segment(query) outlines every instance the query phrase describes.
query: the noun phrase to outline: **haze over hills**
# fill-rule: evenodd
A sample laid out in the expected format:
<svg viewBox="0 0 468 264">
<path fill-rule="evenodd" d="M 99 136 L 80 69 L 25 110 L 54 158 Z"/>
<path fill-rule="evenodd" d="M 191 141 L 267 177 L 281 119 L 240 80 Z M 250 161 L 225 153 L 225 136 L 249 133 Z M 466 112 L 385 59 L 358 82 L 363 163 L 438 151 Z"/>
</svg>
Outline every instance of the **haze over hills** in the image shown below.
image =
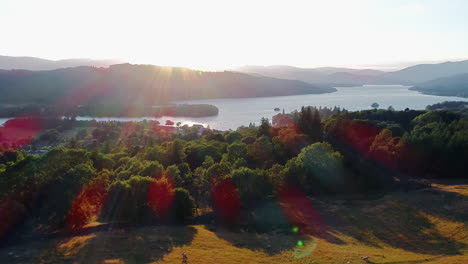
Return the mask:
<svg viewBox="0 0 468 264">
<path fill-rule="evenodd" d="M 468 73 L 468 60 L 462 60 L 464 61 L 446 62 L 435 64 L 421 64 L 409 67 L 398 71 L 385 73 L 384 76 L 395 79 L 412 83 L 418 83 L 425 82 L 436 79 L 466 73 Z"/>
<path fill-rule="evenodd" d="M 244 67 L 236 68 L 235 70 L 251 74 L 255 74 L 279 78 L 305 81 L 305 82 L 317 84 L 318 83 L 324 83 L 342 86 L 355 86 L 367 84 L 400 84 L 401 82 L 384 76 L 385 72 L 377 70 L 367 69 L 356 69 L 332 67 L 310 68 L 301 68 L 289 66 L 246 66 Z"/>
<path fill-rule="evenodd" d="M 0 71 L 0 103 L 9 104 L 20 104 L 35 103 L 42 104 L 55 103 L 77 105 L 88 103 L 141 103 L 145 104 L 164 103 L 173 100 L 207 99 L 218 98 L 239 98 L 324 93 L 337 91 L 330 86 L 309 84 L 301 81 L 277 79 L 263 76 L 259 77 L 237 72 L 204 72 L 182 68 L 145 65 L 117 64 L 107 68 L 85 67 L 87 66 L 46 71 L 32 71 L 20 70 Z"/>
<path fill-rule="evenodd" d="M 379 84 L 396 83 L 381 77 L 380 77 L 384 72 L 376 70 L 367 69 L 363 70 L 359 69 L 339 68 L 333 67 L 311 68 L 301 68 L 290 66 L 245 66 L 234 69 L 237 71 L 251 74 L 255 74 L 278 78 L 304 81 L 310 83 L 326 83 L 334 85 L 338 85 L 349 86 L 367 84 Z"/>
<path fill-rule="evenodd" d="M 248 66 L 236 68 L 237 71 L 280 78 L 300 80 L 310 83 L 328 83 L 336 85 L 346 85 L 387 84 L 396 84 L 411 85 L 443 77 L 447 77 L 463 73 L 468 73 L 468 60 L 463 61 L 439 63 L 437 64 L 421 64 L 413 66 L 400 70 L 392 72 L 385 72 L 377 70 L 367 69 L 355 69 L 330 67 L 314 68 L 300 68 L 288 66 Z"/>
<path fill-rule="evenodd" d="M 461 74 L 453 76 L 448 77 L 440 78 L 422 83 L 419 84 L 409 89 L 414 90 L 421 92 L 425 94 L 429 94 L 447 96 L 451 96 L 468 97 L 468 73 L 464 73 L 466 74 Z"/>
<path fill-rule="evenodd" d="M 351 73 L 361 75 L 370 75 L 368 76 L 379 75 L 385 73 L 384 71 L 371 69 L 354 69 L 350 68 L 334 67 L 321 67 L 319 68 L 315 68 L 315 70 L 325 73 L 331 74 L 336 73 Z"/>
<path fill-rule="evenodd" d="M 234 71 L 248 74 L 257 78 L 242 75 L 244 88 L 235 88 L 224 89 L 229 83 L 218 83 L 209 85 L 216 85 L 219 91 L 212 90 L 209 96 L 191 93 L 189 98 L 203 98 L 249 97 L 329 92 L 335 91 L 330 87 L 339 86 L 381 85 L 389 84 L 416 85 L 415 90 L 433 94 L 444 95 L 466 96 L 466 92 L 463 87 L 463 79 L 456 75 L 468 73 L 468 60 L 448 62 L 433 64 L 419 64 L 396 71 L 388 72 L 372 69 L 356 69 L 336 67 L 302 68 L 284 65 L 264 66 L 247 66 L 235 68 Z M 119 61 L 113 60 L 69 59 L 57 61 L 31 57 L 0 56 L 0 69 L 6 70 L 17 69 L 36 71 L 45 71 L 82 66 L 107 67 Z M 14 73 L 2 72 L 1 83 L 3 85 L 0 89 L 4 90 L 10 87 L 4 87 L 6 83 L 17 86 L 16 90 L 28 89 L 20 86 L 26 83 L 26 87 L 37 86 L 46 86 L 38 75 L 47 76 L 48 82 L 47 86 L 57 87 L 57 92 L 60 93 L 58 86 L 62 85 L 65 90 L 76 83 L 87 82 L 91 76 L 82 76 L 83 80 L 76 78 L 71 81 L 67 76 L 72 72 L 76 73 L 80 70 L 76 70 L 62 71 L 39 74 L 18 71 Z M 185 88 L 175 88 L 176 92 L 168 97 L 178 99 L 183 98 L 179 95 L 175 96 Z M 306 89 L 306 84 L 297 82 L 287 82 L 278 79 L 303 81 L 310 85 Z M 137 76 L 139 72 L 127 73 L 131 76 Z M 270 83 L 272 87 L 268 90 L 264 86 Z M 115 72 L 112 78 L 117 79 L 123 77 L 116 77 Z M 253 87 L 254 83 L 258 84 L 261 87 Z M 232 77 L 234 73 L 224 73 Z M 433 82 L 429 82 L 440 78 L 444 79 Z M 129 81 L 121 78 L 122 83 Z M 38 77 L 38 81 L 31 80 Z M 140 82 L 133 85 L 142 85 Z M 248 85 L 252 90 L 246 89 Z M 232 92 L 239 89 L 238 93 Z M 143 78 L 151 78 L 149 75 Z M 23 76 L 26 80 L 20 80 Z M 182 69 L 187 72 L 191 70 Z M 230 85 L 235 82 L 231 80 Z M 5 92 L 5 96 L 10 92 Z M 270 79 L 264 77 L 276 78 Z"/>
<path fill-rule="evenodd" d="M 51 70 L 55 69 L 73 67 L 84 66 L 107 67 L 114 64 L 123 63 L 123 61 L 117 60 L 103 60 L 81 59 L 73 59 L 55 60 L 51 60 L 33 57 L 25 57 L 3 56 L 0 55 L 0 69 L 8 70 L 13 69 L 34 70 L 32 71 L 45 70 Z"/>
</svg>

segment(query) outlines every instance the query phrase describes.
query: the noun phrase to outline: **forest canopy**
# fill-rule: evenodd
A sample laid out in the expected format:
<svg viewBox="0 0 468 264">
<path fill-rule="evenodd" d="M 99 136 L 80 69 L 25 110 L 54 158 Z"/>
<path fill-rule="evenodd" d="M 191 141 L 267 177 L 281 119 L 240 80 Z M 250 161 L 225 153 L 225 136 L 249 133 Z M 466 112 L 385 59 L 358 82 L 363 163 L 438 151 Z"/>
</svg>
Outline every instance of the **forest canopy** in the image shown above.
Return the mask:
<svg viewBox="0 0 468 264">
<path fill-rule="evenodd" d="M 303 193 L 310 196 L 325 195 L 350 195 L 364 197 L 394 190 L 405 190 L 418 187 L 414 180 L 428 177 L 445 178 L 466 178 L 468 154 L 468 119 L 457 113 L 446 111 L 415 111 L 371 110 L 350 112 L 339 109 L 304 107 L 299 111 L 288 114 L 280 114 L 272 127 L 268 119 L 262 119 L 259 126 L 240 127 L 235 131 L 220 131 L 185 126 L 173 131 L 161 131 L 155 122 L 105 122 L 50 119 L 19 118 L 6 123 L 0 131 L 0 213 L 8 211 L 12 218 L 28 219 L 52 228 L 60 227 L 79 228 L 96 219 L 112 223 L 132 223 L 153 222 L 190 223 L 210 210 L 214 211 L 218 224 L 250 226 L 253 212 L 267 202 Z M 5 235 L 15 221 L 5 220 L 1 225 L 1 230 Z"/>
</svg>

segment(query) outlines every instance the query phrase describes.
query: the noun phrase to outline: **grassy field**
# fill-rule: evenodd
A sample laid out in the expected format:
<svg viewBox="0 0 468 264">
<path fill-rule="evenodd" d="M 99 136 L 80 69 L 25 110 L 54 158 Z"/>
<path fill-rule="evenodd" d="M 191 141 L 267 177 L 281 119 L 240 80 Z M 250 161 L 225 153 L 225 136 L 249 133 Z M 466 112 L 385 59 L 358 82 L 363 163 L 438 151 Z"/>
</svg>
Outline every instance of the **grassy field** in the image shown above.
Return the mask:
<svg viewBox="0 0 468 264">
<path fill-rule="evenodd" d="M 257 212 L 266 216 L 258 224 L 272 227 L 276 221 L 293 220 L 300 230 L 271 230 L 261 233 L 234 231 L 208 225 L 176 226 L 153 226 L 125 228 L 109 228 L 89 227 L 78 234 L 72 235 L 58 234 L 52 237 L 35 239 L 6 247 L 0 248 L 0 263 L 182 263 L 181 253 L 186 252 L 188 256 L 188 263 L 233 263 L 237 264 L 258 263 L 364 263 L 360 256 L 368 256 L 371 263 L 468 263 L 468 185 L 459 183 L 453 184 L 433 183 L 434 188 L 402 193 L 393 193 L 376 200 L 339 200 L 328 198 L 306 200 L 318 212 L 310 212 L 298 209 L 302 205 L 271 205 L 266 208 L 267 213 Z M 283 211 L 290 209 L 286 217 L 281 216 Z"/>
</svg>

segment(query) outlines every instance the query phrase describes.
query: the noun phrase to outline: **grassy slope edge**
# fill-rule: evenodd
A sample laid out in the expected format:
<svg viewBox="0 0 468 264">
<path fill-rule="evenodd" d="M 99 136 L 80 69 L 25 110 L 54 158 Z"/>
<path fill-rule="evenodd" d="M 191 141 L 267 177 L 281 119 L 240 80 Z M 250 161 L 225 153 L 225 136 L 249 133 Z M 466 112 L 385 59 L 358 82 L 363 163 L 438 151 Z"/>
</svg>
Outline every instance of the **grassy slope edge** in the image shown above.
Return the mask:
<svg viewBox="0 0 468 264">
<path fill-rule="evenodd" d="M 359 256 L 369 256 L 372 263 L 464 263 L 468 257 L 468 183 L 449 184 L 433 183 L 434 188 L 402 193 L 393 193 L 376 200 L 347 201 L 328 198 L 311 199 L 323 218 L 327 231 L 305 237 L 289 232 L 274 231 L 266 233 L 233 232 L 225 229 L 201 225 L 185 226 L 160 226 L 121 228 L 99 228 L 94 230 L 92 226 L 76 235 L 60 235 L 44 240 L 32 240 L 25 243 L 0 248 L 0 263 L 182 263 L 181 253 L 186 252 L 190 263 L 345 263 L 363 263 Z M 313 239 L 317 246 L 311 254 L 307 254 L 307 247 Z M 303 246 L 296 246 L 299 239 L 305 242 Z M 309 221 L 304 214 L 304 221 Z M 302 254 L 306 256 L 298 258 Z"/>
</svg>

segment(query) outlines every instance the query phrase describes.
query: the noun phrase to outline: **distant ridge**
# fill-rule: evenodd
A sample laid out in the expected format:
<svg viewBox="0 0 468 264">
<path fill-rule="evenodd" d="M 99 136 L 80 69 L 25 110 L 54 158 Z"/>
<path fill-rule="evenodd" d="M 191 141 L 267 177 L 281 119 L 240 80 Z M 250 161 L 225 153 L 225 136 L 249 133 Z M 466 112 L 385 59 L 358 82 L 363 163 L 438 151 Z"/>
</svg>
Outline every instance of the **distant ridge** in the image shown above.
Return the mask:
<svg viewBox="0 0 468 264">
<path fill-rule="evenodd" d="M 246 66 L 237 68 L 234 70 L 241 72 L 266 76 L 285 79 L 298 80 L 314 84 L 328 84 L 338 86 L 358 86 L 366 84 L 397 84 L 400 82 L 384 77 L 385 72 L 371 69 L 356 69 L 332 67 L 310 68 L 301 68 L 289 66 L 276 66 Z"/>
<path fill-rule="evenodd" d="M 67 68 L 71 67 L 84 66 L 107 67 L 114 64 L 122 63 L 124 61 L 114 60 L 103 60 L 81 59 L 48 60 L 40 58 L 32 57 L 24 57 L 4 56 L 0 56 L 0 69 L 7 70 L 19 69 L 24 70 L 31 70 L 35 71 L 44 70 L 50 70 L 62 68 Z"/>
<path fill-rule="evenodd" d="M 440 78 L 419 84 L 409 89 L 418 91 L 425 94 L 429 94 L 447 96 L 456 96 L 468 98 L 468 73 L 464 74 L 461 74 L 448 77 Z"/>
<path fill-rule="evenodd" d="M 176 100 L 227 98 L 243 98 L 328 93 L 336 91 L 332 86 L 310 84 L 300 81 L 279 79 L 261 76 L 254 76 L 242 73 L 225 71 L 221 72 L 203 72 L 184 68 L 147 65 L 118 64 L 105 68 L 101 68 L 84 66 L 46 71 L 0 70 L 0 104 L 25 104 L 36 103 L 41 104 L 58 103 L 62 104 L 105 103 L 109 104 L 118 103 L 136 103 L 147 104 L 164 103 Z"/>
<path fill-rule="evenodd" d="M 357 69 L 338 67 L 301 68 L 287 65 L 259 66 L 244 66 L 233 69 L 234 72 L 245 73 L 257 77 L 270 77 L 278 79 L 294 80 L 301 81 L 314 85 L 316 89 L 327 87 L 327 88 L 341 86 L 382 85 L 396 84 L 405 85 L 414 85 L 421 89 L 426 86 L 429 81 L 453 76 L 468 73 L 468 60 L 450 61 L 441 63 L 427 64 L 420 64 L 412 66 L 396 71 L 388 72 L 372 69 Z M 121 61 L 113 60 L 103 60 L 81 59 L 50 60 L 33 57 L 24 57 L 0 56 L 0 71 L 16 69 L 15 70 L 43 71 L 84 66 L 103 67 L 105 68 L 115 64 L 121 64 Z M 443 89 L 448 92 L 448 86 Z M 465 94 L 464 90 L 459 92 Z M 452 92 L 458 88 L 453 88 Z M 450 91 L 450 95 L 455 94 Z M 460 93 L 455 93 L 458 97 Z"/>
<path fill-rule="evenodd" d="M 370 69 L 356 69 L 333 67 L 307 68 L 302 68 L 278 65 L 274 66 L 247 66 L 236 68 L 235 71 L 286 79 L 300 80 L 310 83 L 325 83 L 338 86 L 355 86 L 374 84 L 391 84 L 412 85 L 440 78 L 447 77 L 459 74 L 468 73 L 468 60 L 462 60 L 464 61 L 447 62 L 432 64 L 419 64 L 396 71 L 388 72 Z"/>
<path fill-rule="evenodd" d="M 437 79 L 465 73 L 468 73 L 468 60 L 462 60 L 464 61 L 446 62 L 434 64 L 421 64 L 409 67 L 398 71 L 386 73 L 384 76 L 405 82 L 412 83 L 419 83 Z"/>
</svg>

